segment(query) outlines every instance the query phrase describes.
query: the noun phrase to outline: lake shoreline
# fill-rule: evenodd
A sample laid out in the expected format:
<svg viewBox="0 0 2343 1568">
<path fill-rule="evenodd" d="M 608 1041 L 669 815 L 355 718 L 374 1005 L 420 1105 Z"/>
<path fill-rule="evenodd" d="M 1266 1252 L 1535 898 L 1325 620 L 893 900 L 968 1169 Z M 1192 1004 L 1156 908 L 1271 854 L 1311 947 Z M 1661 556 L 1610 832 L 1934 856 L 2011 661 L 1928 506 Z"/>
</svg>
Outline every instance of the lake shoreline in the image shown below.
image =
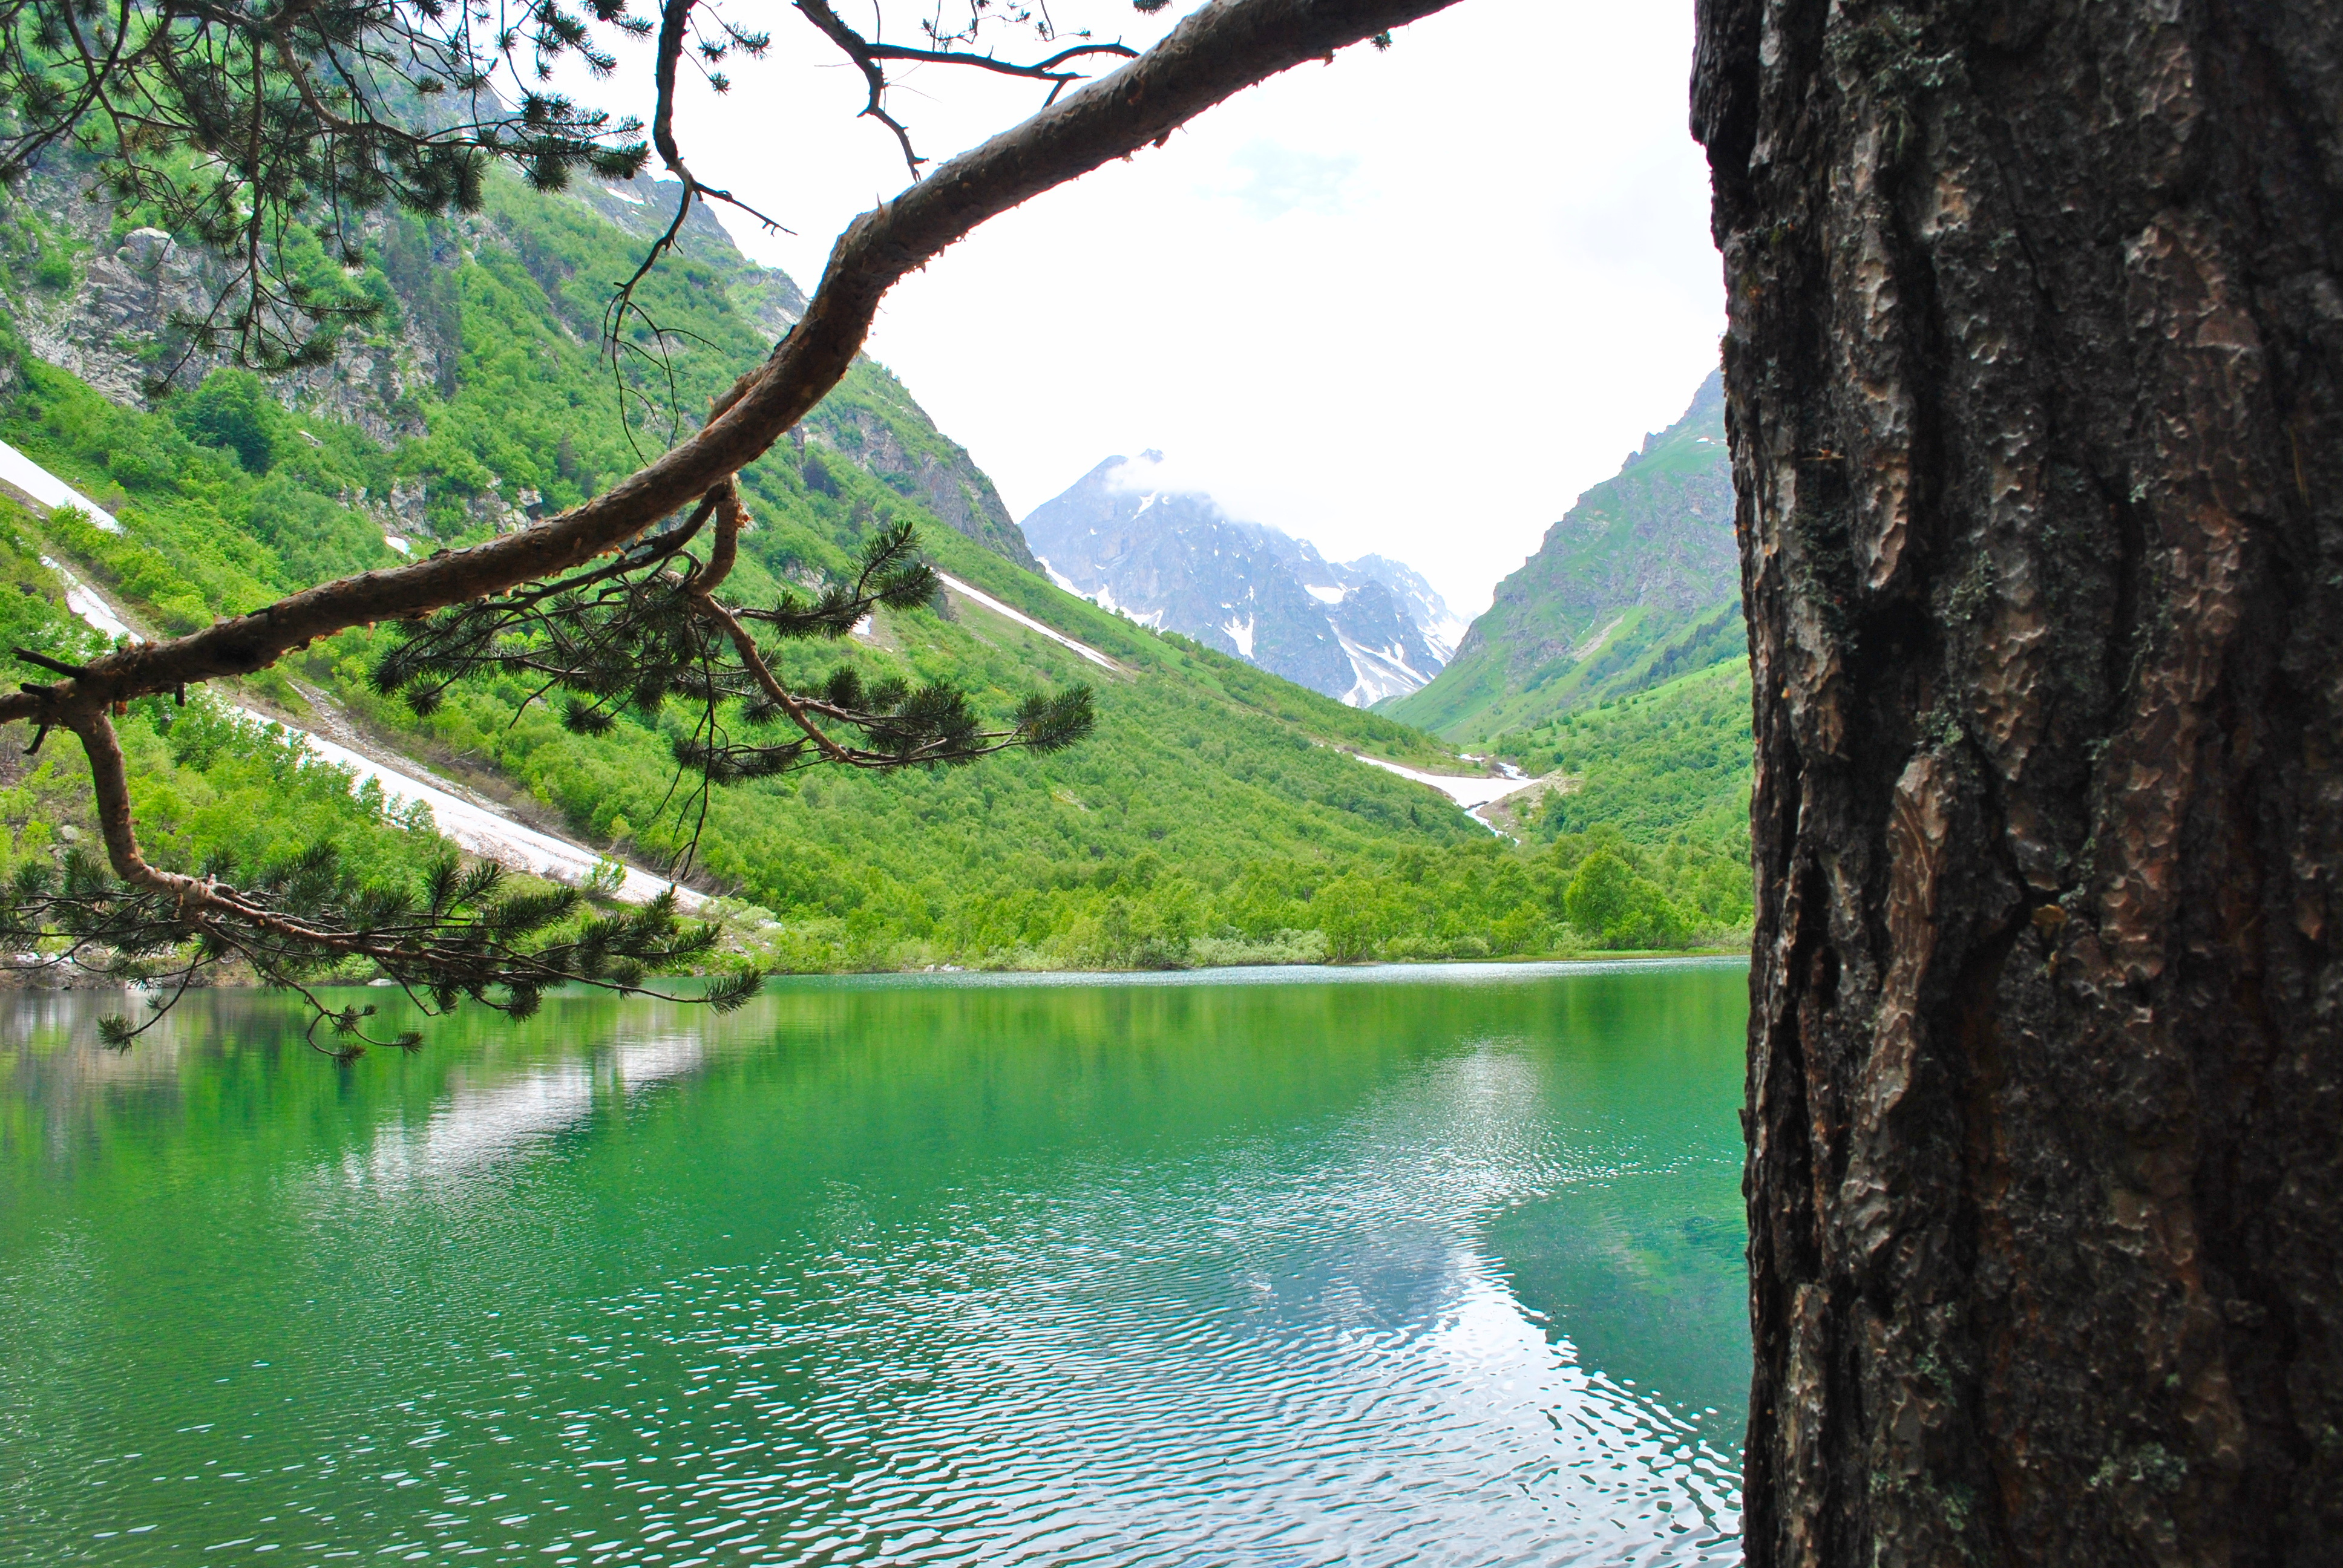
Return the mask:
<svg viewBox="0 0 2343 1568">
<path fill-rule="evenodd" d="M 1054 985 L 1133 979 L 1165 984 L 1203 976 L 1225 982 L 1228 977 L 1320 974 L 1330 978 L 1379 972 L 1578 968 L 1660 964 L 1684 960 L 1748 960 L 1751 950 L 1744 946 L 1554 956 L 1218 965 L 1151 968 L 1047 969 L 940 965 L 887 969 L 779 971 L 768 975 L 766 983 L 828 980 L 890 980 L 947 978 Z M 0 966 L 0 992 L 28 993 L 152 990 L 137 982 L 78 967 Z M 277 990 L 247 972 L 216 972 L 189 987 L 190 990 L 262 991 Z M 317 990 L 394 989 L 367 980 L 323 981 Z M 665 979 L 688 981 L 707 977 L 692 975 Z"/>
</svg>

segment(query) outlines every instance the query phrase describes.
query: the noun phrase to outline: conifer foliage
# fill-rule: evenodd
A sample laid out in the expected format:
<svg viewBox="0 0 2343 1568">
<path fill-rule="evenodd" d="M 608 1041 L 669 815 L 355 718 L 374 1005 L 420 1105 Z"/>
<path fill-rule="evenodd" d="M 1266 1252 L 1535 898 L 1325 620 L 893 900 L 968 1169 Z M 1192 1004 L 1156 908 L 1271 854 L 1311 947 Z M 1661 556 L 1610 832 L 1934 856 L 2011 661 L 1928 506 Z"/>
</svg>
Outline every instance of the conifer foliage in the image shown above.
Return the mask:
<svg viewBox="0 0 2343 1568">
<path fill-rule="evenodd" d="M 959 766 L 1011 748 L 1047 752 L 1075 744 L 1092 726 L 1092 694 L 1086 685 L 1028 698 L 1008 726 L 987 728 L 961 689 L 944 681 L 914 687 L 898 678 L 866 685 L 851 665 L 840 665 L 817 690 L 791 693 L 776 675 L 749 628 L 760 625 L 780 638 L 843 638 L 875 610 L 923 608 L 941 591 L 934 572 L 919 558 L 916 528 L 905 522 L 871 538 L 853 581 L 827 584 L 809 600 L 787 592 L 767 608 L 734 608 L 715 597 L 733 565 L 746 509 L 729 485 L 679 523 L 623 550 L 608 564 L 401 624 L 402 638 L 377 662 L 373 677 L 379 691 L 402 694 L 418 714 L 428 713 L 456 681 L 474 673 L 522 671 L 539 679 L 538 694 L 560 691 L 563 725 L 581 736 L 608 733 L 621 709 L 655 721 L 672 700 L 689 709 L 690 726 L 673 739 L 674 758 L 704 798 L 708 788 L 831 764 L 867 769 Z M 692 551 L 715 519 L 705 560 Z"/>
</svg>

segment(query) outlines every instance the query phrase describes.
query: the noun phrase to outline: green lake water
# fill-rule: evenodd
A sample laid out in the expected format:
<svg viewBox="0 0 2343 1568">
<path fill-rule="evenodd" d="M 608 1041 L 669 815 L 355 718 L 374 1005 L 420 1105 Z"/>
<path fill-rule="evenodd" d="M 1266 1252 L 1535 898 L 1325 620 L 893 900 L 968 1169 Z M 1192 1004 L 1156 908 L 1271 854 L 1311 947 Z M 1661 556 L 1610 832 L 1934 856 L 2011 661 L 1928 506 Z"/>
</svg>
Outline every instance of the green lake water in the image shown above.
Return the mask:
<svg viewBox="0 0 2343 1568">
<path fill-rule="evenodd" d="M 1738 1128 L 1746 966 L 1694 962 L 1003 980 L 959 976 L 780 984 L 730 1019 L 647 1000 L 554 1000 L 528 1025 L 457 1020 L 415 1058 L 380 1051 L 344 1068 L 302 1050 L 292 1008 L 252 993 L 196 998 L 122 1055 L 92 1044 L 90 1020 L 116 998 L 0 998 L 0 1563 L 1373 1564 L 1738 1563 L 1738 1454 L 1748 1380 Z"/>
</svg>

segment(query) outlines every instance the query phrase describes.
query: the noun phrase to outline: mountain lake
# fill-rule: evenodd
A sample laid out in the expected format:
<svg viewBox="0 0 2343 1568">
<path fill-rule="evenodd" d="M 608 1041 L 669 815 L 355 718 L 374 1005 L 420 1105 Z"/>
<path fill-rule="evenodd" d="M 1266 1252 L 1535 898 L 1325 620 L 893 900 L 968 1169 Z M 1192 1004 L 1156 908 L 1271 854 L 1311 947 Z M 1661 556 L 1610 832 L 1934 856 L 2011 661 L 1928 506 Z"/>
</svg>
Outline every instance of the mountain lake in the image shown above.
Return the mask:
<svg viewBox="0 0 2343 1568">
<path fill-rule="evenodd" d="M 337 1064 L 307 1050 L 296 1005 L 264 992 L 198 994 L 122 1054 L 96 1046 L 92 1021 L 120 997 L 53 992 L 0 997 L 0 1563 L 329 1563 L 1642 1564 L 1737 1563 L 1740 1445 L 1749 1377 L 1738 1124 L 1748 971 L 1732 961 L 1212 971 L 1173 976 L 918 976 L 779 982 L 726 1019 L 669 1002 L 559 997 L 518 1026 L 477 1010 L 433 1027 L 426 1050 Z"/>
</svg>

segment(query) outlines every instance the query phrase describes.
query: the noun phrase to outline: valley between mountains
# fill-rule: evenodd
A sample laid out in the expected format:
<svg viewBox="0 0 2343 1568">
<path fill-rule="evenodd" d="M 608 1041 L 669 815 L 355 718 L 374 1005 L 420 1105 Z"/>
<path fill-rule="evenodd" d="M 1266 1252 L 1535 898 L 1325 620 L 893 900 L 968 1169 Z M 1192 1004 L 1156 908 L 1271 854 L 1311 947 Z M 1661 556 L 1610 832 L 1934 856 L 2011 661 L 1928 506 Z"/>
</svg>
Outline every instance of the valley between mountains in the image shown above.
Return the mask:
<svg viewBox="0 0 2343 1568">
<path fill-rule="evenodd" d="M 1023 520 L 887 369 L 865 359 L 791 436 L 742 475 L 752 525 L 733 581 L 753 598 L 834 580 L 874 531 L 910 521 L 946 587 L 924 609 L 877 612 L 840 644 L 790 643 L 777 653 L 789 681 L 957 678 L 995 714 L 1033 693 L 1093 688 L 1098 729 L 1071 751 L 908 775 L 815 773 L 697 792 L 677 786 L 677 728 L 626 716 L 603 735 L 574 734 L 515 679 L 463 680 L 427 715 L 379 694 L 368 676 L 390 629 L 345 633 L 231 689 L 136 703 L 119 723 L 149 854 L 177 868 L 282 866 L 325 841 L 372 879 L 414 878 L 452 849 L 493 856 L 494 822 L 581 848 L 513 867 L 639 898 L 657 876 L 679 877 L 759 961 L 796 971 L 940 967 L 1113 968 L 1523 956 L 1735 945 L 1748 929 L 1748 701 L 1719 399 L 1714 379 L 1611 480 L 1583 496 L 1469 627 L 1409 565 L 1374 556 L 1347 561 L 1166 483 L 1156 454 L 1106 458 Z M 786 275 L 750 264 L 697 207 L 676 262 L 651 276 L 644 303 L 668 332 L 617 367 L 598 353 L 602 302 L 674 198 L 648 178 L 554 195 L 494 180 L 479 214 L 450 221 L 381 216 L 357 269 L 312 250 L 318 285 L 363 292 L 382 307 L 331 362 L 271 380 L 196 356 L 161 397 L 151 381 L 181 347 L 174 324 L 216 283 L 206 260 L 137 211 L 88 199 L 82 170 L 41 167 L 0 206 L 0 440 L 90 503 L 12 482 L 0 507 L 0 637 L 55 659 L 91 654 L 103 638 L 65 598 L 70 580 L 144 636 L 186 631 L 314 582 L 528 527 L 629 472 L 789 328 L 804 298 Z M 84 761 L 64 747 L 0 759 L 5 869 L 72 858 L 92 841 Z M 492 826 L 442 821 L 458 799 Z"/>
</svg>

